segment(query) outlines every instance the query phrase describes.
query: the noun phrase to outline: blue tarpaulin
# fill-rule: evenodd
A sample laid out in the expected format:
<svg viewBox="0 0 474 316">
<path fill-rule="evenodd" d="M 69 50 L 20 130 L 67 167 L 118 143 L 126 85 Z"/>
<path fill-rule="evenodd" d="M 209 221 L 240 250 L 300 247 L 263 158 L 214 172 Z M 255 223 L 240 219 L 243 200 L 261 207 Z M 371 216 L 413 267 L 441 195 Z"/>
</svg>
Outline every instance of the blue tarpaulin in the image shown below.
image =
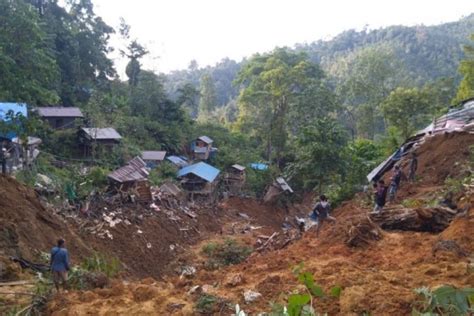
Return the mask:
<svg viewBox="0 0 474 316">
<path fill-rule="evenodd" d="M 263 163 L 251 163 L 250 166 L 252 169 L 257 170 L 266 170 L 268 169 L 268 165 Z"/>
<path fill-rule="evenodd" d="M 195 164 L 185 167 L 178 171 L 178 175 L 177 173 L 178 178 L 181 177 L 185 176 L 188 174 L 193 174 L 207 181 L 208 182 L 213 182 L 220 172 L 220 170 L 210 165 L 203 162 L 198 162 L 200 163 Z"/>
</svg>

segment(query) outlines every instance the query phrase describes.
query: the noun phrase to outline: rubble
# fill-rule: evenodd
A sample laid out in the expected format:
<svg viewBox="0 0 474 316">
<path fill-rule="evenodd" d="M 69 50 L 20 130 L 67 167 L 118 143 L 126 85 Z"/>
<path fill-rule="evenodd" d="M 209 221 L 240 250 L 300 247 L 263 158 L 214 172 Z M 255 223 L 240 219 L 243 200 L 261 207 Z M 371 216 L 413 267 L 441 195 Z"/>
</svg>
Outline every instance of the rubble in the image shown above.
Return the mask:
<svg viewBox="0 0 474 316">
<path fill-rule="evenodd" d="M 248 303 L 254 302 L 255 301 L 261 297 L 262 295 L 261 293 L 250 290 L 246 290 L 243 294 L 245 302 Z"/>
</svg>

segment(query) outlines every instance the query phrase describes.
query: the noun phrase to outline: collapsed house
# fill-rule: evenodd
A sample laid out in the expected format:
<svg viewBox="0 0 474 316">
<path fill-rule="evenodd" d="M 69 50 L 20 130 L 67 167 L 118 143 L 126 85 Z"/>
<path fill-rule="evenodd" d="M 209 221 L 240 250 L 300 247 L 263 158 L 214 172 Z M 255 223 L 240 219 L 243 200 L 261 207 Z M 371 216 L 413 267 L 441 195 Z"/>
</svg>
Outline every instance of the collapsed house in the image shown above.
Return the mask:
<svg viewBox="0 0 474 316">
<path fill-rule="evenodd" d="M 214 201 L 217 197 L 217 178 L 220 172 L 220 170 L 210 165 L 203 162 L 201 162 L 185 167 L 179 170 L 177 176 L 180 181 L 181 185 L 186 192 L 191 200 L 199 199 L 201 198 L 210 201 Z"/>
<path fill-rule="evenodd" d="M 104 151 L 110 151 L 116 146 L 120 143 L 122 137 L 114 128 L 108 127 L 110 128 L 81 128 L 78 133 L 79 141 L 82 146 L 84 156 L 90 156 L 97 151 L 97 149 Z"/>
<path fill-rule="evenodd" d="M 233 164 L 227 171 L 224 177 L 224 181 L 225 189 L 230 195 L 238 195 L 241 191 L 245 183 L 246 178 L 245 167 L 238 164 Z"/>
<path fill-rule="evenodd" d="M 213 157 L 217 151 L 217 148 L 213 147 L 213 141 L 210 137 L 206 136 L 200 136 L 192 142 L 191 147 L 193 155 L 193 159 L 198 160 L 208 160 L 208 159 Z"/>
<path fill-rule="evenodd" d="M 269 187 L 264 197 L 263 201 L 266 203 L 274 202 L 279 195 L 286 193 L 293 193 L 294 191 L 282 177 L 278 177 Z"/>
<path fill-rule="evenodd" d="M 154 168 L 158 166 L 165 158 L 166 154 L 166 151 L 142 151 L 141 156 L 142 159 L 146 164 L 148 168 Z"/>
<path fill-rule="evenodd" d="M 384 161 L 371 171 L 367 176 L 367 181 L 378 181 L 386 172 L 390 170 L 407 155 L 418 147 L 424 141 L 425 137 L 430 137 L 437 134 L 444 133 L 449 133 L 459 131 L 474 131 L 474 98 L 472 98 L 461 102 L 459 109 L 450 109 L 448 113 L 436 119 L 428 126 L 424 129 L 418 132 L 413 136 L 409 138 L 391 155 Z"/>
<path fill-rule="evenodd" d="M 146 168 L 146 163 L 138 156 L 131 160 L 125 165 L 115 170 L 108 175 L 110 186 L 113 190 L 122 194 L 125 193 L 129 194 L 132 193 L 130 196 L 138 202 L 148 202 L 152 201 L 152 196 L 149 182 L 148 181 L 148 177 L 149 173 Z"/>
<path fill-rule="evenodd" d="M 41 119 L 45 121 L 54 129 L 64 129 L 73 128 L 81 124 L 84 116 L 79 108 L 75 107 L 39 107 L 34 110 Z"/>
</svg>

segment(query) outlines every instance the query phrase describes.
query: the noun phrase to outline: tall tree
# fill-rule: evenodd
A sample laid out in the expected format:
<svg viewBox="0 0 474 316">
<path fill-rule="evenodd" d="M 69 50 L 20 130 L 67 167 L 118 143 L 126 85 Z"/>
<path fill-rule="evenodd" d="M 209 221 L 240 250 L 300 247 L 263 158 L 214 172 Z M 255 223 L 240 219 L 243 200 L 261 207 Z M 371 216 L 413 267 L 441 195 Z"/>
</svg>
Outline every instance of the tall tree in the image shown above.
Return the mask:
<svg viewBox="0 0 474 316">
<path fill-rule="evenodd" d="M 120 50 L 122 56 L 128 57 L 129 61 L 126 67 L 126 74 L 129 79 L 129 86 L 135 87 L 138 83 L 138 77 L 141 70 L 141 65 L 139 60 L 143 57 L 149 53 L 149 51 L 135 39 L 131 40 L 130 37 L 130 27 L 123 18 L 121 18 L 120 27 L 119 31 L 122 38 L 129 42 L 124 50 Z"/>
<path fill-rule="evenodd" d="M 193 84 L 188 82 L 182 86 L 178 89 L 178 95 L 177 102 L 182 108 L 187 110 L 192 118 L 196 118 L 198 114 L 199 97 L 200 95 L 199 91 L 195 88 Z"/>
<path fill-rule="evenodd" d="M 21 101 L 33 104 L 49 104 L 54 103 L 59 99 L 56 90 L 59 79 L 58 67 L 54 57 L 54 52 L 49 45 L 48 35 L 41 27 L 39 15 L 33 10 L 29 4 L 22 0 L 14 1 L 0 0 L 0 100 Z"/>
<path fill-rule="evenodd" d="M 200 98 L 198 120 L 203 121 L 203 122 L 208 121 L 210 116 L 212 112 L 216 107 L 216 95 L 214 83 L 212 78 L 208 73 L 201 78 Z"/>
<path fill-rule="evenodd" d="M 428 94 L 415 88 L 410 89 L 404 88 L 398 88 L 392 92 L 382 104 L 381 108 L 384 116 L 390 124 L 396 127 L 401 132 L 401 136 L 405 139 L 418 129 L 424 127 L 423 124 L 429 123 L 432 118 L 432 103 Z"/>
<path fill-rule="evenodd" d="M 464 49 L 466 57 L 465 59 L 461 61 L 459 68 L 459 72 L 464 76 L 459 86 L 454 102 L 457 103 L 462 101 L 466 99 L 474 97 L 474 46 L 470 45 L 466 45 Z M 474 34 L 472 34 L 470 39 L 474 41 Z"/>
<path fill-rule="evenodd" d="M 287 143 L 288 136 L 298 131 L 302 125 L 309 123 L 314 115 L 328 115 L 327 106 L 334 103 L 326 97 L 330 95 L 322 83 L 324 74 L 318 65 L 311 63 L 304 54 L 293 53 L 286 49 L 277 49 L 270 54 L 256 55 L 243 67 L 236 80 L 243 88 L 238 99 L 239 109 L 239 116 L 236 124 L 237 128 L 244 132 L 248 132 L 263 140 L 268 161 L 275 158 L 278 164 L 280 162 Z"/>
</svg>

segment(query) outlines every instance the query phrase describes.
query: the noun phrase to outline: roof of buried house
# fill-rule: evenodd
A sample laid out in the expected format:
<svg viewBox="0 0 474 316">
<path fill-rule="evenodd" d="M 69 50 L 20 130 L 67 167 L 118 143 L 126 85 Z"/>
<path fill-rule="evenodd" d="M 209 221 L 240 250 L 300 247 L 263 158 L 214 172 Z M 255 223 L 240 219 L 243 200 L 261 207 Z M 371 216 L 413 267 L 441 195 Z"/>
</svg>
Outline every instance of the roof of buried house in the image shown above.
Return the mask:
<svg viewBox="0 0 474 316">
<path fill-rule="evenodd" d="M 147 179 L 149 173 L 146 169 L 146 164 L 141 158 L 137 156 L 128 162 L 127 165 L 121 167 L 115 170 L 108 175 L 109 178 L 116 181 L 120 183 L 128 182 L 139 181 Z"/>
</svg>

